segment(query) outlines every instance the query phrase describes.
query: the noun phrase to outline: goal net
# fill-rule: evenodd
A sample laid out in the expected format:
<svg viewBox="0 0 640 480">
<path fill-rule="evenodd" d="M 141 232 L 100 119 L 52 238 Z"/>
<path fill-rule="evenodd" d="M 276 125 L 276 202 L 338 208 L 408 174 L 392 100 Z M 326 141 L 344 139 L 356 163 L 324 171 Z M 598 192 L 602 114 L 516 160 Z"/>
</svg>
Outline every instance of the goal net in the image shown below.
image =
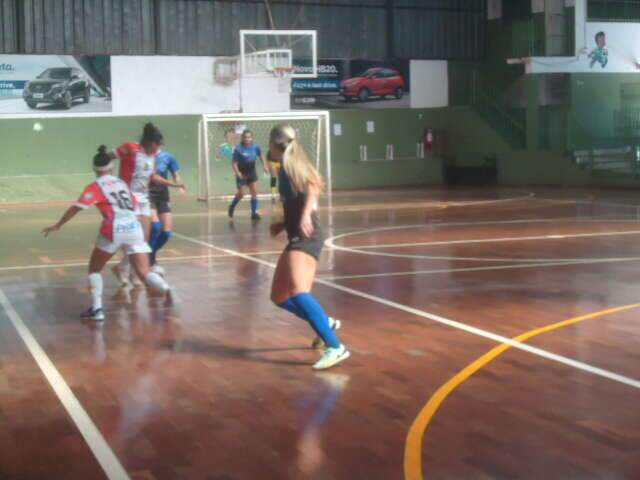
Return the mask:
<svg viewBox="0 0 640 480">
<path fill-rule="evenodd" d="M 199 181 L 198 199 L 205 201 L 226 198 L 236 193 L 236 184 L 231 162 L 234 147 L 240 143 L 242 132 L 247 129 L 252 131 L 255 144 L 259 145 L 265 158 L 269 148 L 269 137 L 271 129 L 275 126 L 283 123 L 291 125 L 295 130 L 310 159 L 325 179 L 327 187 L 326 195 L 330 203 L 332 190 L 329 121 L 329 112 L 300 111 L 302 112 L 203 115 L 199 124 L 199 159 L 198 163 Z M 270 176 L 263 172 L 259 160 L 256 169 L 259 179 L 258 190 L 261 195 L 270 195 Z"/>
</svg>

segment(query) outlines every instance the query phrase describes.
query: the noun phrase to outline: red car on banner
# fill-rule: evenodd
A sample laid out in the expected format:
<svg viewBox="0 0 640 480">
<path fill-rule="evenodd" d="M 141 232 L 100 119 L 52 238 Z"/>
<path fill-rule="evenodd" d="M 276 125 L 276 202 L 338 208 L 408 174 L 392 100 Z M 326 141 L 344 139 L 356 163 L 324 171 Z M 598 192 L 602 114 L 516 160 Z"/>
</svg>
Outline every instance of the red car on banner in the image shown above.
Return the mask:
<svg viewBox="0 0 640 480">
<path fill-rule="evenodd" d="M 357 98 L 361 101 L 365 101 L 372 97 L 383 97 L 391 95 L 397 99 L 401 99 L 405 91 L 405 80 L 396 69 L 378 67 L 368 69 L 363 73 L 355 77 L 344 80 L 341 84 L 340 93 L 346 101 Z"/>
</svg>

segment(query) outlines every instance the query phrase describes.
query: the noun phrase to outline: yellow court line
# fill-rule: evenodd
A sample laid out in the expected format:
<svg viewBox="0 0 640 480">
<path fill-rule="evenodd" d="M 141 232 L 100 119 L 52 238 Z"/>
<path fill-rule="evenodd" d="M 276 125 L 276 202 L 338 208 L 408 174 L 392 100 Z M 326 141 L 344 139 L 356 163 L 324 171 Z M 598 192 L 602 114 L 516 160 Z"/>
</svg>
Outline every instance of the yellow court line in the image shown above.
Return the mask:
<svg viewBox="0 0 640 480">
<path fill-rule="evenodd" d="M 483 355 L 467 366 L 439 388 L 420 412 L 414 421 L 407 435 L 404 458 L 404 466 L 405 480 L 423 480 L 422 453 L 424 435 L 437 410 L 450 393 L 466 380 L 507 350 L 511 348 L 511 345 L 503 343 Z M 529 331 L 513 338 L 514 341 L 523 342 L 543 333 L 557 329 L 586 320 L 639 307 L 640 303 L 636 303 L 604 310 L 580 316 Z"/>
</svg>

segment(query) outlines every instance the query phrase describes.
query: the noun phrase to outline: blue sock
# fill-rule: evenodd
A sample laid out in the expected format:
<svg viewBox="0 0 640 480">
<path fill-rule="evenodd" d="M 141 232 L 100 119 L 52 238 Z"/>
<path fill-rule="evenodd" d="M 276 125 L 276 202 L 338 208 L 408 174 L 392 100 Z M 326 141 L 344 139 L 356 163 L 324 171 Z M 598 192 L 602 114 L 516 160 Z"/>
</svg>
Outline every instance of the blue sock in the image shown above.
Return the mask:
<svg viewBox="0 0 640 480">
<path fill-rule="evenodd" d="M 241 200 L 241 198 L 237 197 L 234 197 L 231 204 L 231 208 L 234 209 L 236 209 L 235 208 Z"/>
<path fill-rule="evenodd" d="M 252 214 L 255 214 L 257 212 L 258 206 L 258 199 L 256 198 L 251 198 L 251 210 Z"/>
<path fill-rule="evenodd" d="M 169 231 L 163 231 L 157 236 L 156 240 L 152 246 L 152 252 L 154 256 L 155 258 L 155 256 L 160 249 L 166 244 L 171 237 L 173 232 Z"/>
<path fill-rule="evenodd" d="M 156 242 L 161 231 L 161 222 L 157 221 L 158 222 L 152 222 L 150 235 L 149 244 L 152 250 L 151 257 L 151 265 L 155 264 L 155 256 L 154 245 Z"/>
<path fill-rule="evenodd" d="M 330 328 L 328 317 L 321 305 L 314 297 L 311 293 L 301 293 L 290 298 L 288 301 L 292 302 L 298 310 L 302 313 L 304 318 L 310 323 L 312 327 L 325 343 L 329 347 L 335 348 L 339 347 L 341 343 L 334 331 Z"/>
<path fill-rule="evenodd" d="M 304 315 L 302 311 L 298 309 L 298 308 L 293 301 L 289 297 L 286 301 L 279 304 L 277 306 L 286 310 L 304 320 L 307 320 Z"/>
<path fill-rule="evenodd" d="M 150 246 L 154 246 L 153 245 L 161 231 L 161 222 L 157 221 L 158 222 L 152 222 L 149 243 Z"/>
</svg>

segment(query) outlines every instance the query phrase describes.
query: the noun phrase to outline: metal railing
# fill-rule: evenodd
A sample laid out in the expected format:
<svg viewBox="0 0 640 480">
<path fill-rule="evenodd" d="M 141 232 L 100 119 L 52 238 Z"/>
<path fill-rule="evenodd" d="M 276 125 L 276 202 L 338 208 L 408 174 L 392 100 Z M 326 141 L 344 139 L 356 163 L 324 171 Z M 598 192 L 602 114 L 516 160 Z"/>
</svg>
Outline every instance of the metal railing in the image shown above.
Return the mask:
<svg viewBox="0 0 640 480">
<path fill-rule="evenodd" d="M 504 90 L 485 88 L 481 80 L 477 71 L 472 75 L 471 104 L 480 116 L 488 123 L 514 148 L 524 148 L 526 144 L 526 123 L 520 120 L 514 115 L 508 112 L 504 106 Z"/>
<path fill-rule="evenodd" d="M 626 137 L 640 137 L 640 107 L 626 107 L 622 109 L 614 111 L 613 123 L 616 135 Z"/>
<path fill-rule="evenodd" d="M 640 1 L 636 0 L 588 0 L 587 9 L 588 21 L 624 22 L 640 22 Z"/>
</svg>

